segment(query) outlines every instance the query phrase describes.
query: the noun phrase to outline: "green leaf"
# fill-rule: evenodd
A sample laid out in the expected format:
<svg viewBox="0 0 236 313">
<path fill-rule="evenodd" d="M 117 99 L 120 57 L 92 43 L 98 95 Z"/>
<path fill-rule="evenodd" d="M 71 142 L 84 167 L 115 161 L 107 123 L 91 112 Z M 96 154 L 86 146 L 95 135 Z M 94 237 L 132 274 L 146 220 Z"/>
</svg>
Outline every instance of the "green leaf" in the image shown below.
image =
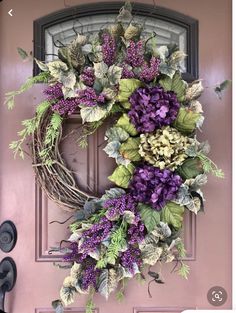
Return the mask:
<svg viewBox="0 0 236 313">
<path fill-rule="evenodd" d="M 136 161 L 140 161 L 141 159 L 141 155 L 140 157 L 139 150 L 140 138 L 128 138 L 128 140 L 126 142 L 122 143 L 119 150 L 122 156 L 125 158 L 135 162 Z"/>
<path fill-rule="evenodd" d="M 19 55 L 22 59 L 22 60 L 26 60 L 28 57 L 28 53 L 24 50 L 22 48 L 18 47 L 17 50 L 17 51 Z"/>
<path fill-rule="evenodd" d="M 160 213 L 152 208 L 151 206 L 145 204 L 141 204 L 141 202 L 138 206 L 141 216 L 141 218 L 148 232 L 149 232 L 153 231 L 160 222 Z"/>
<path fill-rule="evenodd" d="M 130 164 L 126 167 L 123 165 L 119 165 L 115 170 L 112 175 L 108 177 L 109 180 L 113 182 L 118 186 L 124 188 L 128 188 L 129 183 L 132 177 L 135 167 L 131 164 Z"/>
<path fill-rule="evenodd" d="M 182 262 L 180 269 L 178 270 L 178 274 L 182 277 L 186 279 L 188 279 L 188 276 L 190 272 L 190 267 Z"/>
<path fill-rule="evenodd" d="M 127 104 L 129 98 L 132 94 L 138 87 L 142 86 L 142 82 L 136 79 L 121 79 L 120 81 L 119 88 L 118 99 L 121 103 L 125 103 Z"/>
<path fill-rule="evenodd" d="M 98 284 L 98 292 L 102 295 L 107 299 L 108 299 L 109 294 L 116 289 L 118 283 L 117 280 L 117 274 L 115 270 L 113 269 L 103 269 L 99 277 Z"/>
<path fill-rule="evenodd" d="M 35 57 L 34 59 L 39 68 L 43 71 L 48 71 L 48 67 L 46 63 L 45 65 L 45 63 L 41 61 L 36 59 Z"/>
<path fill-rule="evenodd" d="M 201 161 L 198 157 L 196 158 L 190 158 L 186 159 L 182 165 L 177 168 L 177 171 L 180 176 L 184 179 L 187 179 L 194 178 L 200 174 L 202 174 L 204 173 L 203 166 Z"/>
<path fill-rule="evenodd" d="M 177 98 L 180 102 L 184 101 L 186 92 L 187 84 L 183 79 L 182 81 L 181 75 L 177 70 L 172 79 L 169 77 L 168 76 L 160 80 L 159 83 L 164 89 L 166 91 L 173 91 L 176 93 L 177 97 Z"/>
<path fill-rule="evenodd" d="M 115 141 L 122 142 L 126 141 L 129 137 L 129 133 L 128 135 L 127 131 L 120 127 L 112 127 L 108 129 L 105 134 L 105 140 L 108 140 L 108 142 Z"/>
<path fill-rule="evenodd" d="M 177 229 L 181 228 L 182 226 L 183 219 L 184 207 L 181 206 L 173 202 L 168 202 L 164 208 L 161 213 L 161 220 L 165 222 L 170 225 L 171 225 Z"/>
<path fill-rule="evenodd" d="M 184 134 L 190 134 L 196 129 L 197 123 L 201 116 L 201 114 L 200 113 L 196 113 L 187 109 L 188 108 L 180 108 L 176 119 L 173 124 L 174 127 L 179 131 Z"/>
<path fill-rule="evenodd" d="M 132 123 L 131 123 L 128 115 L 124 113 L 119 119 L 116 124 L 116 126 L 118 126 L 122 128 L 129 134 L 132 136 L 136 136 L 138 133 L 136 129 Z"/>
<path fill-rule="evenodd" d="M 91 123 L 92 122 L 96 122 L 101 120 L 104 118 L 105 118 L 112 108 L 114 101 L 110 101 L 106 106 L 97 106 L 99 105 L 88 107 L 82 107 L 80 111 L 81 117 L 83 121 L 83 123 L 87 122 Z"/>
<path fill-rule="evenodd" d="M 56 78 L 54 79 L 59 79 L 59 78 L 61 74 L 61 72 L 63 72 L 64 70 L 64 72 L 68 70 L 68 66 L 65 64 L 67 63 L 65 63 L 60 60 L 57 60 L 47 63 L 47 66 L 50 73 L 52 77 Z"/>
</svg>

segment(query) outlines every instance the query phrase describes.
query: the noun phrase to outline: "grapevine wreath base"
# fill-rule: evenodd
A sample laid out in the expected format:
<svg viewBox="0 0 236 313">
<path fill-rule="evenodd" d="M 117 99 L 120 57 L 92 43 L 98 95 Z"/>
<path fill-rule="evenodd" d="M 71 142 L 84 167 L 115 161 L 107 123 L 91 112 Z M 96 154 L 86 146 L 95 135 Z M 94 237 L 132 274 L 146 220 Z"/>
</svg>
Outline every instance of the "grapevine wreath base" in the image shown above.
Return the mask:
<svg viewBox="0 0 236 313">
<path fill-rule="evenodd" d="M 118 300 L 122 299 L 126 281 L 135 276 L 144 279 L 144 273 L 146 269 L 154 282 L 162 285 L 163 281 L 159 273 L 154 272 L 149 268 L 157 263 L 175 262 L 175 271 L 186 279 L 189 272 L 189 266 L 184 263 L 185 251 L 181 235 L 184 211 L 190 211 L 193 215 L 203 210 L 204 197 L 201 188 L 207 181 L 207 173 L 211 172 L 219 177 L 223 177 L 223 172 L 208 158 L 209 146 L 207 142 L 199 143 L 196 137 L 196 130 L 202 126 L 204 120 L 202 107 L 198 99 L 204 90 L 200 80 L 188 83 L 181 77 L 181 64 L 186 56 L 175 45 L 159 46 L 156 34 L 144 34 L 145 25 L 138 25 L 132 15 L 130 3 L 126 3 L 121 9 L 114 25 L 107 25 L 96 34 L 76 34 L 76 38 L 67 46 L 62 45 L 58 51 L 58 59 L 47 63 L 35 60 L 42 72 L 38 75 L 29 79 L 17 92 L 9 92 L 6 96 L 6 102 L 9 108 L 13 108 L 15 96 L 27 90 L 34 84 L 40 82 L 46 84 L 44 92 L 46 99 L 37 106 L 35 117 L 21 122 L 24 127 L 18 134 L 19 140 L 12 142 L 10 146 L 14 153 L 24 157 L 23 143 L 29 138 L 33 138 L 30 142 L 34 168 L 38 182 L 49 198 L 60 206 L 74 213 L 74 219 L 70 226 L 71 236 L 51 251 L 61 251 L 66 265 L 61 267 L 70 268 L 70 274 L 65 278 L 60 293 L 60 299 L 53 301 L 53 306 L 58 312 L 62 312 L 64 307 L 72 303 L 76 294 L 88 294 L 87 313 L 94 311 L 93 296 L 96 292 L 108 298 L 111 292 L 116 291 Z M 67 118 L 77 112 L 83 121 L 78 127 L 78 145 L 86 147 L 87 138 L 91 135 L 108 119 L 115 122 L 105 133 L 106 144 L 104 151 L 117 162 L 117 167 L 108 179 L 114 183 L 114 187 L 106 191 L 100 199 L 82 191 L 60 153 L 59 145 L 62 138 L 63 125 Z M 228 80 L 215 87 L 218 96 L 227 85 Z M 27 59 L 27 54 L 23 49 L 18 49 L 21 56 Z"/>
</svg>

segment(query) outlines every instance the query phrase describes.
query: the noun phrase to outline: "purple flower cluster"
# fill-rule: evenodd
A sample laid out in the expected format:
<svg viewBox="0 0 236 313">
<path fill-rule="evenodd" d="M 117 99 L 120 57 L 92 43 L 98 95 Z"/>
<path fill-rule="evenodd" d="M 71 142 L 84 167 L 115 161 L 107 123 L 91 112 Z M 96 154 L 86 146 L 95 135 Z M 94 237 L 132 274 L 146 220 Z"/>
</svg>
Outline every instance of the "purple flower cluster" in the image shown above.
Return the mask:
<svg viewBox="0 0 236 313">
<path fill-rule="evenodd" d="M 121 78 L 124 79 L 128 79 L 135 78 L 135 75 L 133 71 L 129 69 L 128 69 L 126 65 L 123 65 L 122 68 L 122 74 Z"/>
<path fill-rule="evenodd" d="M 172 200 L 176 198 L 177 193 L 182 183 L 181 177 L 173 172 L 167 169 L 161 170 L 159 168 L 147 165 L 143 165 L 136 168 L 130 186 L 131 193 L 135 200 L 142 203 L 149 204 L 156 210 L 160 210 L 164 207 L 167 202 Z"/>
<path fill-rule="evenodd" d="M 76 242 L 72 242 L 72 244 L 71 242 L 69 248 L 71 252 L 64 255 L 63 260 L 67 262 L 72 262 L 76 261 L 76 260 L 78 256 L 78 244 Z"/>
<path fill-rule="evenodd" d="M 129 246 L 129 247 L 126 251 L 121 254 L 121 265 L 128 270 L 133 274 L 134 274 L 134 264 L 137 264 L 139 267 L 142 263 L 141 258 L 141 253 L 140 249 L 132 246 Z"/>
<path fill-rule="evenodd" d="M 82 275 L 82 282 L 81 286 L 83 290 L 86 290 L 91 286 L 95 288 L 96 288 L 97 282 L 97 278 L 100 273 L 100 270 L 95 268 L 96 263 L 92 260 L 94 259 L 89 259 L 93 261 L 92 262 L 88 262 L 83 270 Z"/>
<path fill-rule="evenodd" d="M 49 85 L 43 92 L 46 96 L 48 101 L 49 100 L 53 100 L 63 98 L 62 85 L 61 83 L 57 83 L 53 85 Z"/>
<path fill-rule="evenodd" d="M 103 206 L 107 209 L 107 217 L 111 219 L 117 216 L 125 214 L 124 213 L 124 211 L 128 210 L 132 212 L 135 212 L 136 210 L 136 203 L 132 197 L 128 194 L 126 194 L 117 198 L 109 199 L 105 201 Z"/>
<path fill-rule="evenodd" d="M 103 43 L 102 45 L 103 61 L 109 66 L 111 66 L 113 64 L 114 64 L 116 56 L 116 46 L 115 39 L 108 33 L 104 33 L 102 36 Z"/>
<path fill-rule="evenodd" d="M 48 86 L 44 91 L 45 96 L 46 94 L 47 100 L 55 100 L 55 102 L 52 106 L 52 111 L 57 112 L 61 115 L 65 115 L 66 114 L 70 115 L 75 112 L 78 107 L 79 103 L 79 99 L 77 97 L 64 99 L 64 96 L 62 90 L 62 85 L 63 84 L 59 83 L 54 84 L 56 85 Z"/>
<path fill-rule="evenodd" d="M 152 81 L 157 77 L 159 73 L 159 69 L 160 59 L 157 58 L 153 56 L 150 61 L 150 65 L 149 65 L 146 63 L 143 65 L 142 70 L 140 74 L 139 78 L 146 83 L 150 83 Z"/>
<path fill-rule="evenodd" d="M 53 105 L 52 106 L 52 110 L 59 113 L 61 115 L 66 115 L 64 114 L 70 115 L 74 113 L 78 107 L 79 103 L 79 99 L 77 98 L 69 98 L 65 99 L 63 98 L 61 99 Z"/>
<path fill-rule="evenodd" d="M 86 67 L 83 71 L 81 75 L 80 74 L 80 78 L 84 84 L 90 87 L 92 87 L 94 83 L 95 79 L 94 69 L 90 67 Z"/>
<path fill-rule="evenodd" d="M 102 93 L 101 92 L 98 96 L 94 89 L 90 87 L 78 91 L 78 101 L 80 105 L 89 106 L 94 106 L 98 104 L 100 105 L 105 103 L 106 99 L 104 94 Z"/>
<path fill-rule="evenodd" d="M 111 221 L 109 221 L 106 217 L 102 217 L 99 222 L 92 225 L 88 230 L 84 231 L 83 235 L 82 236 L 83 241 L 80 247 L 79 246 L 79 251 L 86 257 L 89 252 L 95 251 L 98 246 L 102 241 L 106 239 L 109 234 L 111 230 L 113 225 Z"/>
<path fill-rule="evenodd" d="M 144 62 L 144 58 L 143 43 L 141 40 L 136 43 L 135 42 L 131 40 L 128 48 L 127 49 L 126 60 L 125 58 L 126 63 L 133 67 L 138 67 L 142 66 Z"/>
<path fill-rule="evenodd" d="M 135 219 L 135 223 L 130 225 L 128 231 L 128 242 L 130 245 L 134 245 L 137 243 L 139 243 L 144 240 L 145 234 L 145 227 L 143 223 L 139 214 L 137 212 Z"/>
<path fill-rule="evenodd" d="M 165 91 L 161 86 L 157 86 L 153 87 L 141 87 L 136 90 L 131 96 L 129 100 L 131 104 L 131 108 L 128 114 L 132 122 L 136 128 L 138 132 L 145 133 L 153 132 L 154 130 L 163 126 L 171 124 L 176 118 L 179 110 L 180 105 L 177 99 L 176 94 L 172 91 Z"/>
</svg>

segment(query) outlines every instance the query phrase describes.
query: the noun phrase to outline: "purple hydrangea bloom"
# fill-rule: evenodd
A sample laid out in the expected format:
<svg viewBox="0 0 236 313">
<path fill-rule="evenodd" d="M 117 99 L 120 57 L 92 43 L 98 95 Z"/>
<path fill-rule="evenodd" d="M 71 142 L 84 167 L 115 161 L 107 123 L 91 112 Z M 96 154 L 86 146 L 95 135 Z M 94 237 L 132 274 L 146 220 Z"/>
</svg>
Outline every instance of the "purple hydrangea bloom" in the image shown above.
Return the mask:
<svg viewBox="0 0 236 313">
<path fill-rule="evenodd" d="M 135 200 L 142 203 L 149 204 L 156 210 L 160 210 L 164 207 L 167 202 L 175 199 L 178 191 L 182 183 L 181 177 L 173 172 L 167 169 L 161 170 L 159 168 L 148 165 L 143 165 L 136 168 L 130 186 L 131 193 Z"/>
<path fill-rule="evenodd" d="M 108 33 L 104 33 L 102 36 L 103 43 L 102 45 L 103 61 L 109 66 L 111 66 L 113 64 L 114 64 L 116 56 L 116 46 L 115 39 Z"/>
<path fill-rule="evenodd" d="M 96 91 L 93 88 L 89 87 L 85 89 L 83 89 L 78 91 L 78 101 L 80 105 L 89 106 L 94 106 L 98 104 L 100 104 L 98 105 L 104 104 L 106 99 L 104 94 L 100 93 L 102 94 L 97 95 Z"/>
<path fill-rule="evenodd" d="M 51 85 L 51 86 L 49 85 L 43 92 L 46 96 L 48 101 L 49 100 L 53 100 L 63 98 L 62 85 L 61 83 L 56 83 L 55 85 Z"/>
<path fill-rule="evenodd" d="M 95 79 L 94 69 L 90 67 L 86 67 L 83 71 L 81 75 L 80 76 L 81 79 L 84 84 L 90 87 L 92 87 L 94 83 Z"/>
<path fill-rule="evenodd" d="M 154 130 L 170 124 L 176 119 L 179 109 L 180 105 L 177 99 L 176 94 L 172 91 L 165 91 L 161 86 L 157 86 L 153 87 L 141 87 L 136 90 L 131 96 L 129 100 L 131 104 L 131 108 L 128 114 L 132 123 L 133 123 L 136 128 L 138 132 L 145 133 L 153 132 Z"/>
<path fill-rule="evenodd" d="M 124 213 L 124 211 L 128 210 L 132 212 L 135 212 L 136 210 L 136 203 L 132 197 L 129 194 L 125 194 L 117 198 L 109 199 L 104 202 L 103 206 L 108 210 L 107 213 L 108 218 L 112 218 L 111 219 L 117 216 L 125 214 Z"/>
<path fill-rule="evenodd" d="M 129 247 L 126 251 L 121 254 L 121 265 L 128 270 L 133 274 L 134 274 L 135 268 L 134 269 L 134 264 L 137 264 L 139 267 L 142 263 L 141 256 L 141 252 L 139 248 L 136 248 L 132 246 L 129 246 Z"/>
<path fill-rule="evenodd" d="M 135 42 L 131 40 L 128 48 L 127 49 L 126 60 L 125 58 L 126 63 L 133 67 L 138 67 L 142 66 L 144 62 L 143 43 L 141 40 L 136 43 Z"/>
<path fill-rule="evenodd" d="M 156 58 L 157 57 L 152 57 L 150 61 L 150 65 L 149 65 L 146 63 L 143 65 L 142 70 L 140 74 L 139 78 L 146 83 L 150 83 L 152 81 L 157 77 L 159 73 L 159 69 L 160 59 Z"/>
</svg>

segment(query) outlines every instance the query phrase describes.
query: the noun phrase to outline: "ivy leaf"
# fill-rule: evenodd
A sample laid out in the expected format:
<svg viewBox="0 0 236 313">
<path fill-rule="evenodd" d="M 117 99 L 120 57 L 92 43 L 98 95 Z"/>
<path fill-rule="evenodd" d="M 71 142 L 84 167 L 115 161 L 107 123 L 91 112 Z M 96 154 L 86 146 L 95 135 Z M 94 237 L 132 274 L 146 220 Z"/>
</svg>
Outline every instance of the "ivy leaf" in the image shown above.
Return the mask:
<svg viewBox="0 0 236 313">
<path fill-rule="evenodd" d="M 17 51 L 22 60 L 26 60 L 29 56 L 27 52 L 21 48 L 19 47 L 17 47 Z"/>
<path fill-rule="evenodd" d="M 108 76 L 109 84 L 112 85 L 117 85 L 120 81 L 122 73 L 123 68 L 113 65 L 110 68 L 109 66 L 108 72 Z"/>
<path fill-rule="evenodd" d="M 125 194 L 125 191 L 121 188 L 110 188 L 110 189 L 105 191 L 105 193 L 101 198 L 101 200 L 106 201 L 104 200 L 111 199 L 115 198 L 120 197 L 120 196 Z"/>
<path fill-rule="evenodd" d="M 132 123 L 131 123 L 128 115 L 124 113 L 119 119 L 116 124 L 116 126 L 118 126 L 122 128 L 129 134 L 132 136 L 136 136 L 138 133 L 136 129 Z"/>
<path fill-rule="evenodd" d="M 114 101 L 110 101 L 106 106 L 97 106 L 99 105 L 88 107 L 82 107 L 80 111 L 81 116 L 83 123 L 87 122 L 91 123 L 92 122 L 96 122 L 101 120 L 104 118 L 105 118 L 112 108 Z"/>
<path fill-rule="evenodd" d="M 181 228 L 182 226 L 183 219 L 184 207 L 181 206 L 173 202 L 168 202 L 162 211 L 161 216 L 162 221 L 166 222 L 167 224 L 171 225 L 177 229 Z"/>
<path fill-rule="evenodd" d="M 142 86 L 142 82 L 136 79 L 121 79 L 120 82 L 119 86 L 118 101 L 122 102 L 120 103 L 125 103 L 127 104 L 129 98 L 132 94 L 138 87 Z M 129 106 L 130 108 L 130 105 Z"/>
<path fill-rule="evenodd" d="M 98 63 L 94 63 L 94 71 L 95 71 L 94 73 L 97 78 L 100 79 L 104 78 L 108 71 L 108 65 L 106 63 L 102 62 Z"/>
<path fill-rule="evenodd" d="M 198 157 L 196 158 L 190 158 L 186 159 L 182 165 L 177 168 L 177 171 L 180 176 L 184 179 L 187 179 L 194 178 L 200 174 L 203 174 L 204 172 L 203 166 L 201 161 Z"/>
<path fill-rule="evenodd" d="M 176 119 L 173 124 L 174 127 L 179 131 L 184 134 L 190 134 L 196 129 L 197 123 L 201 116 L 201 114 L 200 113 L 196 113 L 185 108 L 180 108 Z"/>
<path fill-rule="evenodd" d="M 201 95 L 204 90 L 202 83 L 200 80 L 196 80 L 198 81 L 194 81 L 187 89 L 186 94 L 186 100 L 189 101 L 197 99 Z"/>
<path fill-rule="evenodd" d="M 76 83 L 76 78 L 75 74 L 73 70 L 72 70 L 68 72 L 61 72 L 59 79 L 59 80 L 67 90 L 68 87 L 68 89 L 72 89 L 73 90 Z"/>
<path fill-rule="evenodd" d="M 64 311 L 63 305 L 61 301 L 62 300 L 55 300 L 52 302 L 52 306 L 56 313 L 63 313 Z"/>
<path fill-rule="evenodd" d="M 149 205 L 139 203 L 141 204 L 137 205 L 141 215 L 141 218 L 148 232 L 149 232 L 153 231 L 160 222 L 160 213 L 149 206 Z"/>
<path fill-rule="evenodd" d="M 159 67 L 159 69 L 160 73 L 166 75 L 171 79 L 172 79 L 176 71 L 176 69 L 175 69 L 170 65 L 166 63 L 162 62 Z"/>
<path fill-rule="evenodd" d="M 139 150 L 140 138 L 128 138 L 128 139 L 126 142 L 122 143 L 119 150 L 122 156 L 126 159 L 128 159 L 135 162 L 136 161 L 140 161 L 141 159 L 141 155 L 140 157 Z"/>
<path fill-rule="evenodd" d="M 63 72 L 64 70 L 64 72 L 68 70 L 68 69 L 67 65 L 63 62 L 59 60 L 54 60 L 56 61 L 53 61 L 49 63 L 47 63 L 47 66 L 50 73 L 52 77 L 56 78 L 54 79 L 59 79 L 59 78 L 61 74 L 61 72 Z"/>
<path fill-rule="evenodd" d="M 187 85 L 185 81 L 183 80 L 182 79 L 181 75 L 177 70 L 172 79 L 170 77 L 166 77 L 160 80 L 159 83 L 164 89 L 166 91 L 173 91 L 176 93 L 177 97 L 177 99 L 181 102 L 185 100 L 185 96 Z"/>
<path fill-rule="evenodd" d="M 119 153 L 120 146 L 121 146 L 120 142 L 116 141 L 113 141 L 109 142 L 103 150 L 107 153 L 108 156 L 114 158 L 118 157 Z"/>
<path fill-rule="evenodd" d="M 217 85 L 214 90 L 219 98 L 220 99 L 222 99 L 222 91 L 223 91 L 231 84 L 231 80 L 224 80 L 221 84 Z"/>
<path fill-rule="evenodd" d="M 129 137 L 129 133 L 128 135 L 127 131 L 120 127 L 112 127 L 108 129 L 105 134 L 105 140 L 108 140 L 108 142 L 115 141 L 122 142 L 126 141 Z"/>
<path fill-rule="evenodd" d="M 156 263 L 160 258 L 163 251 L 163 249 L 152 244 L 146 244 L 141 248 L 143 264 L 147 264 L 152 266 L 156 264 Z"/>
<path fill-rule="evenodd" d="M 74 287 L 70 286 L 62 286 L 61 290 L 60 291 L 60 295 L 61 299 L 65 306 L 72 304 L 74 301 L 74 295 L 76 291 L 76 289 Z"/>
<path fill-rule="evenodd" d="M 109 294 L 116 289 L 118 283 L 117 280 L 117 274 L 115 270 L 113 269 L 103 269 L 99 277 L 98 284 L 98 292 L 102 295 L 107 299 L 108 299 Z"/>
<path fill-rule="evenodd" d="M 117 141 L 112 141 L 107 144 L 107 146 L 103 149 L 108 155 L 108 156 L 116 159 L 116 163 L 118 164 L 122 164 L 126 166 L 128 166 L 128 163 L 129 165 L 131 161 L 122 157 L 119 150 L 121 145 L 121 143 Z"/>
<path fill-rule="evenodd" d="M 126 167 L 123 165 L 119 165 L 115 170 L 112 175 L 108 177 L 108 179 L 116 184 L 117 186 L 125 188 L 128 188 L 129 183 L 132 177 L 135 167 L 131 164 L 130 164 Z"/>
</svg>

